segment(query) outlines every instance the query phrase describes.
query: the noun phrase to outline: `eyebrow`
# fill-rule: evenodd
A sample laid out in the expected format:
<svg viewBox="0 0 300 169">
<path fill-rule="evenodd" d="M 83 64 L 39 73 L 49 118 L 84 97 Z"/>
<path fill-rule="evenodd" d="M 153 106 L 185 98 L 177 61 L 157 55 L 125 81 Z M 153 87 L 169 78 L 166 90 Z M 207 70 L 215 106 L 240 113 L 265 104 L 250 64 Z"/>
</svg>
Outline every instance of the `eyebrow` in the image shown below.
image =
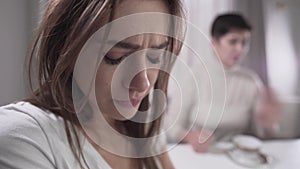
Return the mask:
<svg viewBox="0 0 300 169">
<path fill-rule="evenodd" d="M 127 42 L 121 42 L 123 41 L 116 43 L 116 45 L 114 45 L 114 47 L 123 48 L 125 49 L 136 50 L 140 48 L 141 48 L 141 46 L 136 44 Z M 169 45 L 169 41 L 166 41 L 158 45 L 151 46 L 151 48 L 157 49 L 161 49 L 165 48 Z M 110 41 L 107 43 L 111 44 L 115 44 L 115 41 Z"/>
<path fill-rule="evenodd" d="M 115 44 L 114 47 L 123 48 L 125 49 L 136 50 L 140 48 L 141 48 L 141 46 L 136 44 L 125 42 L 119 41 L 121 42 L 116 43 L 115 41 L 110 41 L 107 43 L 111 44 Z"/>
</svg>

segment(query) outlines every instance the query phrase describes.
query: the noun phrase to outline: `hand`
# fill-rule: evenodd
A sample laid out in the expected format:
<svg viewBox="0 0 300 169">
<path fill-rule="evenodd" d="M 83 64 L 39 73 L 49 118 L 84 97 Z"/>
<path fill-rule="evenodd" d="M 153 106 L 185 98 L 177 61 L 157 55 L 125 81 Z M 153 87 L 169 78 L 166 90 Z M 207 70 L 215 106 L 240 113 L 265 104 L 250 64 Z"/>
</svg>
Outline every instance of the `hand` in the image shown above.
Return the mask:
<svg viewBox="0 0 300 169">
<path fill-rule="evenodd" d="M 168 152 L 166 152 L 159 155 L 159 156 L 161 160 L 162 164 L 162 168 L 165 169 L 175 169 L 175 168 L 169 156 Z"/>
<path fill-rule="evenodd" d="M 273 92 L 270 88 L 265 88 L 263 95 L 262 105 L 260 109 L 255 114 L 255 118 L 257 121 L 264 129 L 273 130 L 275 126 L 279 124 L 279 121 L 282 113 L 280 103 L 277 98 Z"/>
<path fill-rule="evenodd" d="M 211 132 L 207 130 L 200 130 L 202 131 L 190 131 L 182 141 L 192 145 L 193 148 L 195 152 L 202 153 L 203 153 L 207 152 L 209 147 L 211 144 L 213 140 L 213 136 L 212 132 Z M 200 134 L 201 132 L 201 138 L 200 139 Z"/>
</svg>

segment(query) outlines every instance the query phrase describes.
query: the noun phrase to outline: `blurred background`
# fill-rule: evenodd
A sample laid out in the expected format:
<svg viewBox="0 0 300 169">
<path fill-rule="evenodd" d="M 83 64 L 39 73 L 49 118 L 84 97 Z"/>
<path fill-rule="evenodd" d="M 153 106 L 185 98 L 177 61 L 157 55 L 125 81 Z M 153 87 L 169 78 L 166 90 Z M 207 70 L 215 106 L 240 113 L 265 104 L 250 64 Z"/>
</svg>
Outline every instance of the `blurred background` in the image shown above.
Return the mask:
<svg viewBox="0 0 300 169">
<path fill-rule="evenodd" d="M 300 1 L 298 0 L 183 0 L 188 14 L 189 21 L 199 27 L 202 32 L 208 36 L 211 23 L 215 16 L 221 13 L 232 11 L 239 12 L 245 16 L 253 26 L 254 29 L 252 34 L 250 50 L 248 56 L 244 59 L 243 64 L 252 69 L 258 74 L 265 84 L 273 88 L 278 96 L 283 107 L 284 113 L 281 125 L 280 138 L 289 138 L 300 137 L 300 37 Z M 26 97 L 29 93 L 24 64 L 25 59 L 29 45 L 44 6 L 47 0 L 1 0 L 0 3 L 0 69 L 0 77 L 1 81 L 0 90 L 0 105 L 6 104 L 21 98 Z"/>
<path fill-rule="evenodd" d="M 28 88 L 28 84 L 26 80 L 26 73 L 24 65 L 27 52 L 28 48 L 39 19 L 39 0 L 1 0 L 0 3 L 0 58 L 0 77 L 1 81 L 0 86 L 0 105 L 3 105 L 26 96 L 27 96 L 29 92 Z"/>
</svg>

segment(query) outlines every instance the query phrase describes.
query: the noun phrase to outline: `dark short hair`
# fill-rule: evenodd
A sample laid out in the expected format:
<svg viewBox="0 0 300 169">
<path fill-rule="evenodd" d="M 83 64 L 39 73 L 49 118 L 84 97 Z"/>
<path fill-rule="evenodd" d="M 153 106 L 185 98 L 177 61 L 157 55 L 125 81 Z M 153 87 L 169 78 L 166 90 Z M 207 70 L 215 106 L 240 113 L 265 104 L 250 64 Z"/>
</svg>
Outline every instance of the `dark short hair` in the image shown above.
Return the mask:
<svg viewBox="0 0 300 169">
<path fill-rule="evenodd" d="M 229 32 L 236 29 L 237 30 L 246 30 L 251 31 L 251 26 L 243 16 L 239 14 L 235 13 L 227 13 L 225 14 L 224 14 L 217 16 L 213 22 L 211 29 L 211 36 L 217 39 L 218 39 Z"/>
</svg>

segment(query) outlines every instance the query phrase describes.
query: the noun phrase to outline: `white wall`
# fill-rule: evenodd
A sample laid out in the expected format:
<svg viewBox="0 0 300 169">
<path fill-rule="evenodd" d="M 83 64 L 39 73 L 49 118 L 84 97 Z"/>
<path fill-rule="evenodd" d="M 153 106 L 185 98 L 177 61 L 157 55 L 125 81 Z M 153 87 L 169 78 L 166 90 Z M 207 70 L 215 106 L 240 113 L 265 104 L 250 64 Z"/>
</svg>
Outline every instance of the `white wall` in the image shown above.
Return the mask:
<svg viewBox="0 0 300 169">
<path fill-rule="evenodd" d="M 293 40 L 295 35 L 300 33 L 300 31 L 293 32 L 293 23 L 300 23 L 299 16 L 300 12 L 299 10 L 300 4 L 300 0 L 291 0 L 287 1 L 279 0 L 277 1 L 264 1 L 265 26 L 266 38 L 266 48 L 267 56 L 269 81 L 271 86 L 275 88 L 278 93 L 282 97 L 287 98 L 296 97 L 297 86 L 298 76 L 299 72 L 297 71 L 299 66 L 297 60 L 300 56 L 300 55 L 296 53 L 296 47 Z"/>
<path fill-rule="evenodd" d="M 27 83 L 25 79 L 24 68 L 24 60 L 25 58 L 29 40 L 32 35 L 34 25 L 37 17 L 33 17 L 38 6 L 38 0 L 1 0 L 0 3 L 0 65 L 0 105 L 2 105 L 23 97 L 28 94 Z"/>
</svg>

